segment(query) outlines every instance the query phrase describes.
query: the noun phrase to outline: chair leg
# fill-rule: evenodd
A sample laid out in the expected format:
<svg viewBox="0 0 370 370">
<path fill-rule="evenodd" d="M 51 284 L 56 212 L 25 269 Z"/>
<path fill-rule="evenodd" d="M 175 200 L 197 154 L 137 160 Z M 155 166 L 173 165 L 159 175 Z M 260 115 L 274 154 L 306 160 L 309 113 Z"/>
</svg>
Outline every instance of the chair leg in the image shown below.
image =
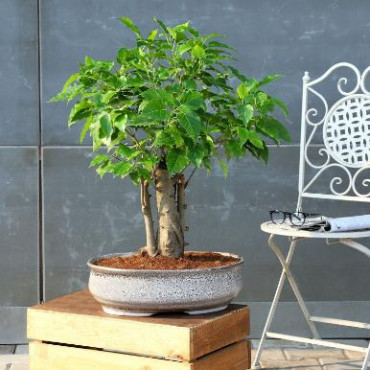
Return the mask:
<svg viewBox="0 0 370 370">
<path fill-rule="evenodd" d="M 262 352 L 263 344 L 266 338 L 266 334 L 270 327 L 273 319 L 280 296 L 286 280 L 286 271 L 283 269 L 281 273 L 279 281 L 266 321 L 258 347 L 254 361 L 251 369 L 258 369 L 260 366 L 260 360 Z M 297 240 L 292 240 L 289 249 L 286 260 L 287 264 L 291 262 L 294 253 Z M 269 238 L 269 243 L 273 239 L 274 235 L 272 233 Z"/>
<path fill-rule="evenodd" d="M 368 369 L 368 362 L 370 359 L 370 340 L 369 342 L 368 349 L 365 355 L 364 361 L 362 366 L 362 370 L 364 370 Z"/>
<path fill-rule="evenodd" d="M 369 258 L 370 258 L 370 249 L 361 244 L 354 240 L 350 239 L 339 239 L 339 243 L 350 247 L 364 254 Z"/>
<path fill-rule="evenodd" d="M 269 245 L 277 256 L 286 274 L 289 283 L 297 299 L 299 305 L 301 309 L 307 323 L 313 335 L 314 339 L 319 339 L 320 337 L 315 324 L 310 320 L 310 315 L 308 309 L 300 292 L 297 285 L 295 280 L 289 268 L 290 262 L 286 261 L 284 256 L 280 249 L 274 241 L 273 238 L 269 238 Z"/>
</svg>

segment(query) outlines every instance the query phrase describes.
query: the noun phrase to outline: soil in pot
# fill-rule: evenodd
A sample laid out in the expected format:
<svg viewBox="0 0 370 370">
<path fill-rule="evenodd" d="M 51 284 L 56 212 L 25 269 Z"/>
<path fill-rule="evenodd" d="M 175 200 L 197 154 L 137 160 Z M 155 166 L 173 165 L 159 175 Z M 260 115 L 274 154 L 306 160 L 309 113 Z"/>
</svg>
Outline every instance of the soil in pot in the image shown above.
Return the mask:
<svg viewBox="0 0 370 370">
<path fill-rule="evenodd" d="M 104 266 L 114 268 L 145 270 L 173 270 L 196 269 L 200 269 L 227 266 L 237 263 L 239 259 L 231 256 L 227 256 L 214 252 L 185 252 L 184 257 L 180 258 L 174 258 L 163 256 L 159 256 L 151 257 L 144 254 L 140 254 L 128 256 L 114 256 L 97 261 L 96 264 L 100 266 Z"/>
</svg>

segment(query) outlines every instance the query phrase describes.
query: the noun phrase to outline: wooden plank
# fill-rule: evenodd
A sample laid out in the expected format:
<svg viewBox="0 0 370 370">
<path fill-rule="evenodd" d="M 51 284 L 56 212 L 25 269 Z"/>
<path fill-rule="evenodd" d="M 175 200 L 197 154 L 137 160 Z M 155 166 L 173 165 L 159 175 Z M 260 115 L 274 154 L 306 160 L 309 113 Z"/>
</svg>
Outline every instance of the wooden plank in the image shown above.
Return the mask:
<svg viewBox="0 0 370 370">
<path fill-rule="evenodd" d="M 109 370 L 144 370 L 190 370 L 191 368 L 189 363 L 162 360 L 148 357 L 142 357 L 125 354 L 73 347 L 49 344 L 38 342 L 30 342 L 30 370 L 43 370 L 47 369 L 60 370 L 100 370 L 104 369 Z"/>
<path fill-rule="evenodd" d="M 234 344 L 203 357 L 193 362 L 182 362 L 146 357 L 137 356 L 91 349 L 57 345 L 34 341 L 30 343 L 30 370 L 43 370 L 47 369 L 60 370 L 99 370 L 103 369 L 112 370 L 216 370 L 244 370 L 250 367 L 250 350 L 249 343 L 244 341 Z"/>
<path fill-rule="evenodd" d="M 223 348 L 208 355 L 202 357 L 194 362 L 193 365 L 192 370 L 241 370 L 250 369 L 251 365 L 251 347 L 249 341 L 244 340 Z"/>
<path fill-rule="evenodd" d="M 216 321 L 210 321 L 203 325 L 200 325 L 191 331 L 191 337 L 190 341 L 191 347 L 190 351 L 191 353 L 191 358 L 197 358 L 221 348 L 246 338 L 249 334 L 249 325 L 250 319 L 249 314 L 249 310 L 235 311 L 232 310 L 227 312 Z"/>
<path fill-rule="evenodd" d="M 203 355 L 235 342 L 246 338 L 249 333 L 249 310 L 247 306 L 232 305 L 225 311 L 208 315 L 192 316 L 181 314 L 163 314 L 145 318 L 139 318 L 109 315 L 103 312 L 100 305 L 91 295 L 88 291 L 80 291 L 28 309 L 27 332 L 29 339 L 97 348 L 164 358 L 191 361 Z"/>
<path fill-rule="evenodd" d="M 98 318 L 91 316 L 84 316 L 70 313 L 66 314 L 61 313 L 36 310 L 28 310 L 27 330 L 29 338 L 44 341 L 106 349 L 139 354 L 175 359 L 190 359 L 190 331 L 183 328 L 174 326 L 166 326 L 148 323 L 143 323 L 127 320 L 119 320 L 109 317 Z"/>
</svg>

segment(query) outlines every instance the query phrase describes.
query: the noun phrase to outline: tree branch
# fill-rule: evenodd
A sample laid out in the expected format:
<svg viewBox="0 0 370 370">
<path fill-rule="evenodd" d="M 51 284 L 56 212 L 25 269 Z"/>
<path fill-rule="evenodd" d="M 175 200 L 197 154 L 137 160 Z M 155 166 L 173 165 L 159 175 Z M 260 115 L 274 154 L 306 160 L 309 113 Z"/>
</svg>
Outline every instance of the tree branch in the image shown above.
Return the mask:
<svg viewBox="0 0 370 370">
<path fill-rule="evenodd" d="M 134 140 L 138 147 L 139 146 L 141 149 L 141 145 L 134 134 L 132 133 L 127 129 L 126 130 L 126 131 L 130 137 Z"/>
<path fill-rule="evenodd" d="M 185 183 L 184 185 L 184 189 L 186 189 L 190 181 L 194 174 L 197 169 L 195 166 L 191 173 L 189 177 Z"/>
<path fill-rule="evenodd" d="M 184 175 L 180 174 L 177 181 L 177 206 L 179 217 L 180 227 L 181 225 L 183 235 L 185 231 L 188 231 L 188 228 L 185 223 L 186 222 L 185 217 L 185 213 L 187 206 L 185 202 L 185 182 Z"/>
</svg>

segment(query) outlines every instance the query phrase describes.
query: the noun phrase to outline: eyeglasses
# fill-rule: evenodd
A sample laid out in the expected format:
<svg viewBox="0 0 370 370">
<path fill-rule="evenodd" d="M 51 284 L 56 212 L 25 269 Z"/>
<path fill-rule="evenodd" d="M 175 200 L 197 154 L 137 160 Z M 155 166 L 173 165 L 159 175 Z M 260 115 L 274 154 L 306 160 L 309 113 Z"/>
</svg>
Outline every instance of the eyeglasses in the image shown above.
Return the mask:
<svg viewBox="0 0 370 370">
<path fill-rule="evenodd" d="M 313 213 L 297 212 L 288 212 L 277 210 L 271 210 L 270 213 L 269 211 L 271 220 L 274 224 L 282 224 L 288 219 L 292 225 L 296 226 L 300 226 L 304 225 L 307 219 L 307 218 L 311 218 L 309 221 L 313 221 L 312 218 L 322 220 L 322 215 Z"/>
</svg>

